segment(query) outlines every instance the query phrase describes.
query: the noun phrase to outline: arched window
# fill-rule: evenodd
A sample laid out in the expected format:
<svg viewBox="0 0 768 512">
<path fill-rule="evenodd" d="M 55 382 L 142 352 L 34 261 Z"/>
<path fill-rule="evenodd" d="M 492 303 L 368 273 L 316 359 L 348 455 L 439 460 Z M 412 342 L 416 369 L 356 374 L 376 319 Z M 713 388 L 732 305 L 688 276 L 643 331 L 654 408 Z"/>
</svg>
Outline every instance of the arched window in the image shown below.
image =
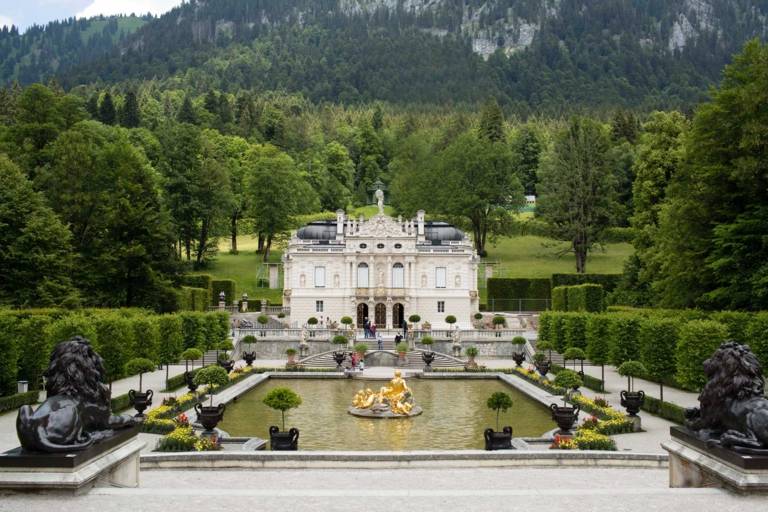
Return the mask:
<svg viewBox="0 0 768 512">
<path fill-rule="evenodd" d="M 369 288 L 369 266 L 365 263 L 360 263 L 357 268 L 357 287 L 362 288 Z"/>
<path fill-rule="evenodd" d="M 400 263 L 395 263 L 392 268 L 392 288 L 404 288 L 404 266 Z"/>
</svg>

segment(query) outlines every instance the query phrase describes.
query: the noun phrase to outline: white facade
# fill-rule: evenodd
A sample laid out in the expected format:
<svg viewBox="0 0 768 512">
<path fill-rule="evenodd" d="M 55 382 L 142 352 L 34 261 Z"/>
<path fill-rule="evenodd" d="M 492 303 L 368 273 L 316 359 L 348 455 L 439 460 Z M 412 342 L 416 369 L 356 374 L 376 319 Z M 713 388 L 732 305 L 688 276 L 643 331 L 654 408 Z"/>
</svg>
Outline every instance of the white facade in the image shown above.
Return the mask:
<svg viewBox="0 0 768 512">
<path fill-rule="evenodd" d="M 381 328 L 400 328 L 402 320 L 416 313 L 434 328 L 447 328 L 446 315 L 455 315 L 459 328 L 471 328 L 473 315 L 479 308 L 477 281 L 478 258 L 471 242 L 463 232 L 445 223 L 425 222 L 423 210 L 412 220 L 394 219 L 381 213 L 368 220 L 346 219 L 343 211 L 338 211 L 336 221 L 312 223 L 294 233 L 283 257 L 284 271 L 284 306 L 290 307 L 291 323 L 302 326 L 310 317 L 338 322 L 343 315 L 353 318 L 359 327 L 367 317 Z"/>
</svg>

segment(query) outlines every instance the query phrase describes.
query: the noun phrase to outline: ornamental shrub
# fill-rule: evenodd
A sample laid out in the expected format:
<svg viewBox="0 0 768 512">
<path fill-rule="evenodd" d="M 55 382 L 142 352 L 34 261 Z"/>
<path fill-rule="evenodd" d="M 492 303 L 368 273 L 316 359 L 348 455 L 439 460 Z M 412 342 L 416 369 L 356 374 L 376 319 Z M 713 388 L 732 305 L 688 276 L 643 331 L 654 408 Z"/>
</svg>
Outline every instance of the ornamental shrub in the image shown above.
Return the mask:
<svg viewBox="0 0 768 512">
<path fill-rule="evenodd" d="M 404 353 L 408 352 L 408 344 L 405 342 L 399 342 L 396 347 L 396 351 L 400 353 Z"/>
<path fill-rule="evenodd" d="M 280 411 L 282 416 L 282 430 L 285 431 L 285 412 L 301 405 L 302 401 L 301 397 L 291 389 L 283 387 L 278 387 L 270 391 L 263 400 L 263 403 L 272 409 Z"/>
<path fill-rule="evenodd" d="M 219 365 L 210 365 L 199 370 L 194 377 L 194 383 L 198 385 L 205 385 L 208 387 L 207 391 L 211 397 L 211 407 L 213 403 L 213 396 L 212 389 L 215 387 L 220 387 L 229 384 L 229 380 L 227 371 Z"/>
<path fill-rule="evenodd" d="M 95 325 L 99 342 L 94 347 L 104 361 L 104 366 L 107 378 L 109 382 L 122 378 L 125 374 L 125 363 L 131 356 L 131 349 L 135 345 L 131 320 L 116 314 L 105 314 L 95 318 Z"/>
<path fill-rule="evenodd" d="M 225 300 L 229 305 L 235 302 L 236 281 L 230 280 L 213 280 L 211 283 L 211 295 L 212 305 L 217 305 L 219 301 L 219 296 L 222 291 L 225 293 Z"/>
<path fill-rule="evenodd" d="M 369 346 L 365 343 L 358 343 L 354 345 L 354 351 L 357 353 L 363 354 L 367 352 L 369 348 Z"/>
<path fill-rule="evenodd" d="M 744 336 L 748 341 L 750 347 L 757 357 L 764 369 L 768 367 L 768 313 L 764 312 L 760 312 L 753 315 L 745 330 Z"/>
<path fill-rule="evenodd" d="M 264 325 L 268 324 L 269 320 L 269 317 L 266 315 L 262 314 L 257 317 L 257 322 L 263 326 Z"/>
<path fill-rule="evenodd" d="M 432 336 L 426 335 L 420 339 L 420 343 L 423 345 L 430 346 L 434 343 L 434 340 Z"/>
<path fill-rule="evenodd" d="M 453 315 L 447 315 L 445 318 L 445 322 L 449 324 L 450 325 L 455 324 L 457 320 L 455 316 Z"/>
<path fill-rule="evenodd" d="M 28 380 L 30 392 L 41 389 L 42 375 L 48 365 L 52 347 L 44 333 L 53 320 L 50 316 L 35 315 L 19 321 L 16 332 L 18 351 L 18 380 Z"/>
<path fill-rule="evenodd" d="M 473 316 L 475 320 L 482 320 L 483 318 L 483 314 L 479 312 L 475 313 L 474 316 Z"/>
<path fill-rule="evenodd" d="M 601 314 L 599 315 L 590 315 L 587 320 L 585 332 L 586 333 L 587 347 L 586 351 L 589 360 L 598 365 L 604 365 L 610 360 L 610 332 L 611 320 L 609 314 Z"/>
<path fill-rule="evenodd" d="M 585 313 L 570 313 L 563 316 L 563 327 L 564 341 L 563 345 L 566 349 L 571 347 L 582 348 L 586 348 L 587 344 L 586 335 L 586 326 L 589 315 Z"/>
<path fill-rule="evenodd" d="M 551 341 L 552 325 L 553 313 L 549 312 L 544 312 L 539 316 L 538 329 L 538 335 L 537 339 L 541 341 Z"/>
<path fill-rule="evenodd" d="M 353 320 L 351 317 L 347 316 L 343 316 L 340 320 L 340 323 L 344 325 L 348 326 L 353 324 Z"/>
<path fill-rule="evenodd" d="M 559 387 L 567 389 L 577 389 L 583 385 L 582 379 L 580 377 L 577 373 L 571 370 L 566 369 L 559 371 L 555 377 L 554 384 Z"/>
<path fill-rule="evenodd" d="M 589 283 L 601 285 L 606 293 L 614 290 L 623 274 L 552 274 L 551 279 L 551 285 L 553 288 L 561 286 L 574 286 Z"/>
<path fill-rule="evenodd" d="M 318 323 L 318 319 L 315 317 L 310 317 L 309 319 L 308 317 L 307 324 L 310 325 L 317 325 Z"/>
<path fill-rule="evenodd" d="M 552 288 L 552 311 L 568 311 L 567 292 L 567 288 L 563 286 Z"/>
<path fill-rule="evenodd" d="M 139 382 L 139 392 L 143 391 L 142 390 L 143 373 L 153 372 L 156 368 L 155 363 L 147 358 L 135 358 L 126 362 L 124 370 L 126 375 L 130 376 L 138 374 L 140 379 Z"/>
<path fill-rule="evenodd" d="M 753 320 L 761 315 L 761 313 L 756 314 L 752 313 L 737 311 L 723 311 L 713 313 L 709 318 L 722 324 L 726 327 L 728 334 L 728 339 L 736 341 L 742 344 L 749 344 L 751 347 L 754 342 L 754 338 L 747 333 L 748 327 Z M 763 365 L 767 364 L 768 360 L 762 360 Z"/>
<path fill-rule="evenodd" d="M 334 344 L 339 345 L 347 345 L 348 343 L 348 338 L 342 335 L 336 335 L 332 338 L 331 342 Z"/>
<path fill-rule="evenodd" d="M 492 322 L 495 326 L 506 325 L 506 318 L 500 315 L 496 315 L 498 316 L 494 316 Z"/>
<path fill-rule="evenodd" d="M 615 365 L 618 366 L 625 361 L 632 359 L 638 359 L 639 355 L 639 349 L 638 336 L 641 319 L 639 316 L 627 313 L 611 314 L 612 321 L 609 332 L 610 346 L 610 362 Z"/>
<path fill-rule="evenodd" d="M 132 352 L 133 356 L 154 360 L 158 360 L 159 340 L 159 334 L 157 321 L 155 315 L 141 315 L 131 319 L 133 331 L 134 346 Z"/>
<path fill-rule="evenodd" d="M 661 383 L 673 377 L 676 369 L 676 351 L 678 340 L 678 321 L 674 319 L 651 317 L 642 322 L 638 334 L 638 340 L 640 348 L 639 355 L 639 360 L 646 367 L 648 377 Z"/>
<path fill-rule="evenodd" d="M 647 370 L 643 364 L 638 361 L 632 360 L 627 360 L 620 365 L 617 369 L 617 373 L 622 376 L 626 376 L 628 378 L 627 387 L 627 391 L 634 391 L 634 378 L 643 376 L 647 374 Z"/>
<path fill-rule="evenodd" d="M 179 315 L 182 323 L 183 348 L 204 348 L 206 344 L 206 327 L 203 313 L 193 312 L 187 312 Z"/>
<path fill-rule="evenodd" d="M 7 396 L 15 394 L 17 390 L 17 363 L 19 354 L 19 350 L 16 333 L 18 324 L 18 319 L 13 316 L 0 314 L 0 396 Z"/>
<path fill-rule="evenodd" d="M 421 317 L 417 314 L 412 314 L 414 315 L 410 315 L 408 319 L 410 323 L 416 323 L 420 321 L 421 319 Z"/>
<path fill-rule="evenodd" d="M 164 364 L 178 362 L 183 347 L 182 326 L 181 319 L 176 315 L 163 315 L 158 317 L 156 321 L 158 333 L 158 361 Z"/>
<path fill-rule="evenodd" d="M 500 428 L 499 425 L 500 413 L 506 413 L 509 409 L 513 407 L 513 400 L 509 394 L 502 392 L 494 392 L 487 400 L 486 404 L 488 408 L 496 412 L 496 429 L 498 432 Z"/>
<path fill-rule="evenodd" d="M 676 380 L 682 385 L 692 389 L 701 389 L 706 382 L 706 378 L 703 372 L 703 362 L 712 355 L 722 342 L 727 339 L 727 330 L 722 324 L 709 320 L 695 320 L 685 323 L 680 329 L 679 338 L 676 351 Z"/>
<path fill-rule="evenodd" d="M 555 313 L 553 317 L 551 328 L 550 341 L 553 345 L 553 349 L 559 352 L 563 352 L 566 348 L 565 323 L 565 319 L 566 313 Z"/>
</svg>

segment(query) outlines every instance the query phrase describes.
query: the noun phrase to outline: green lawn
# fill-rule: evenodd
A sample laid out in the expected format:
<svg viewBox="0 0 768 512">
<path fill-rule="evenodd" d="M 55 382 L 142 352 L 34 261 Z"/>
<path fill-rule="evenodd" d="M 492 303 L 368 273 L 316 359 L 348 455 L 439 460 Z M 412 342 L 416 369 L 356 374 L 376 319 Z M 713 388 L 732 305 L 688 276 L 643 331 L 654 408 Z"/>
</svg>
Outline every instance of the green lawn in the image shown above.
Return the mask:
<svg viewBox="0 0 768 512">
<path fill-rule="evenodd" d="M 491 244 L 487 249 L 488 255 L 484 261 L 495 262 L 499 263 L 493 274 L 498 277 L 525 277 L 534 278 L 549 277 L 554 273 L 575 273 L 575 258 L 572 253 L 558 254 L 569 247 L 569 243 L 533 236 L 520 236 L 500 239 L 495 246 Z M 588 256 L 586 268 L 587 273 L 622 273 L 624 261 L 633 251 L 631 244 L 625 243 L 606 244 L 602 251 L 598 248 Z"/>
<path fill-rule="evenodd" d="M 494 277 L 517 277 L 548 278 L 554 273 L 575 273 L 575 260 L 573 254 L 569 253 L 558 255 L 569 244 L 535 236 L 521 236 L 501 239 L 495 244 L 488 247 L 488 256 L 484 261 L 495 262 Z M 265 298 L 273 304 L 282 304 L 282 289 L 257 288 L 258 277 L 268 278 L 267 270 L 262 261 L 262 256 L 256 253 L 257 241 L 254 237 L 245 236 L 238 238 L 239 255 L 228 254 L 229 240 L 222 240 L 219 254 L 204 273 L 209 273 L 216 279 L 231 279 L 237 282 L 237 297 L 246 291 L 252 301 Z M 632 253 L 632 245 L 624 243 L 606 245 L 603 250 L 597 249 L 587 259 L 587 273 L 621 273 L 625 259 Z M 279 262 L 282 252 L 279 248 L 271 252 L 270 262 Z M 485 286 L 481 284 L 481 301 L 485 298 Z"/>
</svg>

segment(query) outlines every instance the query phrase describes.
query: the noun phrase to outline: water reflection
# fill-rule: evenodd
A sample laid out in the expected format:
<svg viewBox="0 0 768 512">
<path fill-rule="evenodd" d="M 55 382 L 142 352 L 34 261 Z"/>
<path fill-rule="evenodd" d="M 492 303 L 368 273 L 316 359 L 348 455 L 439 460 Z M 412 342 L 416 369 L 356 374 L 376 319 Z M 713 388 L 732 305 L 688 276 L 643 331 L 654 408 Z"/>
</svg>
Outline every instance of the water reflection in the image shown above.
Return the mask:
<svg viewBox="0 0 768 512">
<path fill-rule="evenodd" d="M 377 390 L 385 381 L 299 379 L 295 380 L 271 379 L 229 405 L 220 427 L 234 436 L 266 437 L 269 425 L 280 425 L 280 414 L 264 406 L 261 401 L 267 392 L 276 387 L 289 387 L 301 395 L 303 400 L 302 406 L 286 414 L 286 425 L 301 429 L 300 450 L 387 450 L 466 449 L 483 447 L 482 434 L 485 427 L 495 427 L 495 414 L 484 405 L 488 397 L 495 391 L 505 391 L 513 397 L 514 405 L 504 418 L 503 425 L 512 425 L 516 436 L 537 436 L 554 427 L 547 409 L 514 389 L 497 380 L 431 380 L 409 379 L 408 384 L 413 391 L 416 401 L 425 411 L 419 417 L 396 419 L 369 419 L 348 415 L 347 410 L 356 391 L 367 388 Z"/>
</svg>

